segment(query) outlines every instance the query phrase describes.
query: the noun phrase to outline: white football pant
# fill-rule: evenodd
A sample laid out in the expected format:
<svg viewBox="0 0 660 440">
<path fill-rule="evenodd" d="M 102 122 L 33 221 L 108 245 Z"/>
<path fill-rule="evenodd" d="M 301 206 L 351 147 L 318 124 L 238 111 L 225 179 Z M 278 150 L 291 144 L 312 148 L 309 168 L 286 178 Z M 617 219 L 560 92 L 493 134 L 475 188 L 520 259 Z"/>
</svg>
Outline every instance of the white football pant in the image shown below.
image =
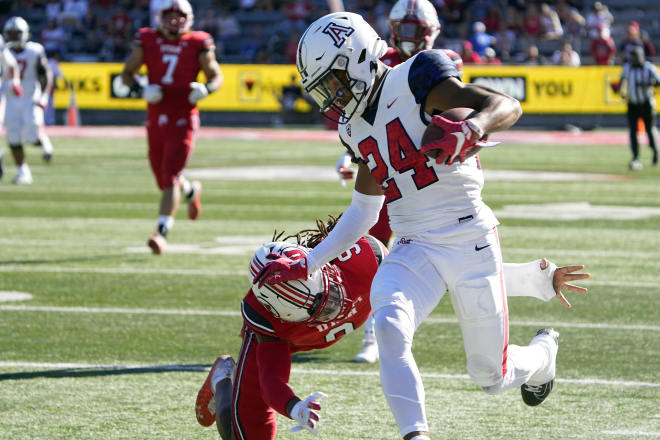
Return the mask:
<svg viewBox="0 0 660 440">
<path fill-rule="evenodd" d="M 11 145 L 16 145 L 21 144 L 23 140 L 28 143 L 36 144 L 42 134 L 40 131 L 44 124 L 44 118 L 43 109 L 33 103 L 32 97 L 23 97 L 19 98 L 13 97 L 6 98 L 6 107 L 4 124 L 6 128 L 6 132 L 7 142 Z"/>
<path fill-rule="evenodd" d="M 402 240 L 396 244 L 379 268 L 371 286 L 371 302 L 380 357 L 380 377 L 383 390 L 402 436 L 414 431 L 429 431 L 425 413 L 423 384 L 411 350 L 414 332 L 433 310 L 448 289 L 462 333 L 468 372 L 473 381 L 490 394 L 496 394 L 510 388 L 518 387 L 532 379 L 538 382 L 550 380 L 554 352 L 546 347 L 547 341 L 523 347 L 508 344 L 508 312 L 502 269 L 502 259 L 496 229 L 480 239 L 463 244 L 438 245 L 412 240 Z"/>
</svg>

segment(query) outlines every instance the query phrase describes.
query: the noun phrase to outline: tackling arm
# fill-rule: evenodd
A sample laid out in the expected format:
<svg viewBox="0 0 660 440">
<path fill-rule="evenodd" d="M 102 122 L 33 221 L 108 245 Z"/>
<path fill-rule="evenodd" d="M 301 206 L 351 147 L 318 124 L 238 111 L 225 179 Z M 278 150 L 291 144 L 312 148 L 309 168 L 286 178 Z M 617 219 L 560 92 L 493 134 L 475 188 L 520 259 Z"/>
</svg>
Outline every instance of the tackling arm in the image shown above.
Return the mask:
<svg viewBox="0 0 660 440">
<path fill-rule="evenodd" d="M 350 205 L 328 236 L 307 255 L 308 273 L 315 271 L 347 249 L 361 237 L 367 233 L 372 226 L 376 223 L 385 198 L 381 187 L 370 173 L 369 169 L 365 163 L 359 163 L 353 197 Z"/>
</svg>

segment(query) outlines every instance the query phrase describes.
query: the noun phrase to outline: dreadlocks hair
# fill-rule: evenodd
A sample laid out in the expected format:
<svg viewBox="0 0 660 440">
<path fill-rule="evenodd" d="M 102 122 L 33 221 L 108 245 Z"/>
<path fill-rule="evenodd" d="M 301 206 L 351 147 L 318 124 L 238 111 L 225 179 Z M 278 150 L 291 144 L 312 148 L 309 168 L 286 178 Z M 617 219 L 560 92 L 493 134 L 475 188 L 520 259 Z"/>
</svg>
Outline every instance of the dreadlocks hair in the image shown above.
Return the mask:
<svg viewBox="0 0 660 440">
<path fill-rule="evenodd" d="M 319 219 L 316 219 L 316 229 L 304 229 L 295 234 L 283 237 L 285 233 L 284 231 L 280 232 L 276 230 L 274 232 L 272 241 L 286 241 L 295 238 L 297 244 L 311 249 L 318 245 L 330 232 L 335 226 L 342 214 L 337 217 L 328 214 L 328 218 L 327 223 Z"/>
</svg>

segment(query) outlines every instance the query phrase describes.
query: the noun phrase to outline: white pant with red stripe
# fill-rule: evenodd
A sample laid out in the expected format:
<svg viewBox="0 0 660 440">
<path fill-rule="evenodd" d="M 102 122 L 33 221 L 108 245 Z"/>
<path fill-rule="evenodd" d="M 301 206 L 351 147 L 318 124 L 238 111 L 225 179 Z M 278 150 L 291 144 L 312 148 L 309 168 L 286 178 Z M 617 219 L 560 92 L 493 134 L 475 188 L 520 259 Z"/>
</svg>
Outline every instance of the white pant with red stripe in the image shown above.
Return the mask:
<svg viewBox="0 0 660 440">
<path fill-rule="evenodd" d="M 541 383 L 547 380 L 552 361 L 550 352 L 541 343 L 522 347 L 508 344 L 508 309 L 502 269 L 502 259 L 496 229 L 484 237 L 464 243 L 439 246 L 415 240 L 400 240 L 381 264 L 371 287 L 371 303 L 374 314 L 380 361 L 380 376 L 383 390 L 402 435 L 415 431 L 429 431 L 424 408 L 424 392 L 420 376 L 411 351 L 414 332 L 433 310 L 448 289 L 463 336 L 468 372 L 473 381 L 490 394 L 497 394 L 507 389 L 517 387 L 531 380 Z"/>
</svg>

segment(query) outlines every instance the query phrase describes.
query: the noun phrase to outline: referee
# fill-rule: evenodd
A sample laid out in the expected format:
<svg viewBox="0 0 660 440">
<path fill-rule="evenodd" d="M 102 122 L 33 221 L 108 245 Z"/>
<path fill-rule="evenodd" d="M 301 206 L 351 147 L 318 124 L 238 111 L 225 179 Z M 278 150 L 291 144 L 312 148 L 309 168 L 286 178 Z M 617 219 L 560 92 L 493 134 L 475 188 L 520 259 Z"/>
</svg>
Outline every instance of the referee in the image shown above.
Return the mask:
<svg viewBox="0 0 660 440">
<path fill-rule="evenodd" d="M 654 96 L 654 86 L 660 85 L 660 76 L 656 67 L 651 63 L 645 60 L 644 49 L 636 46 L 630 53 L 630 60 L 624 64 L 620 80 L 620 88 L 621 94 L 628 104 L 627 116 L 630 136 L 630 145 L 632 152 L 632 160 L 629 166 L 630 170 L 641 170 L 643 166 L 639 159 L 639 147 L 637 137 L 637 120 L 642 117 L 647 134 L 649 145 L 653 152 L 652 165 L 658 165 L 658 154 L 655 137 L 656 125 L 656 104 Z"/>
</svg>

